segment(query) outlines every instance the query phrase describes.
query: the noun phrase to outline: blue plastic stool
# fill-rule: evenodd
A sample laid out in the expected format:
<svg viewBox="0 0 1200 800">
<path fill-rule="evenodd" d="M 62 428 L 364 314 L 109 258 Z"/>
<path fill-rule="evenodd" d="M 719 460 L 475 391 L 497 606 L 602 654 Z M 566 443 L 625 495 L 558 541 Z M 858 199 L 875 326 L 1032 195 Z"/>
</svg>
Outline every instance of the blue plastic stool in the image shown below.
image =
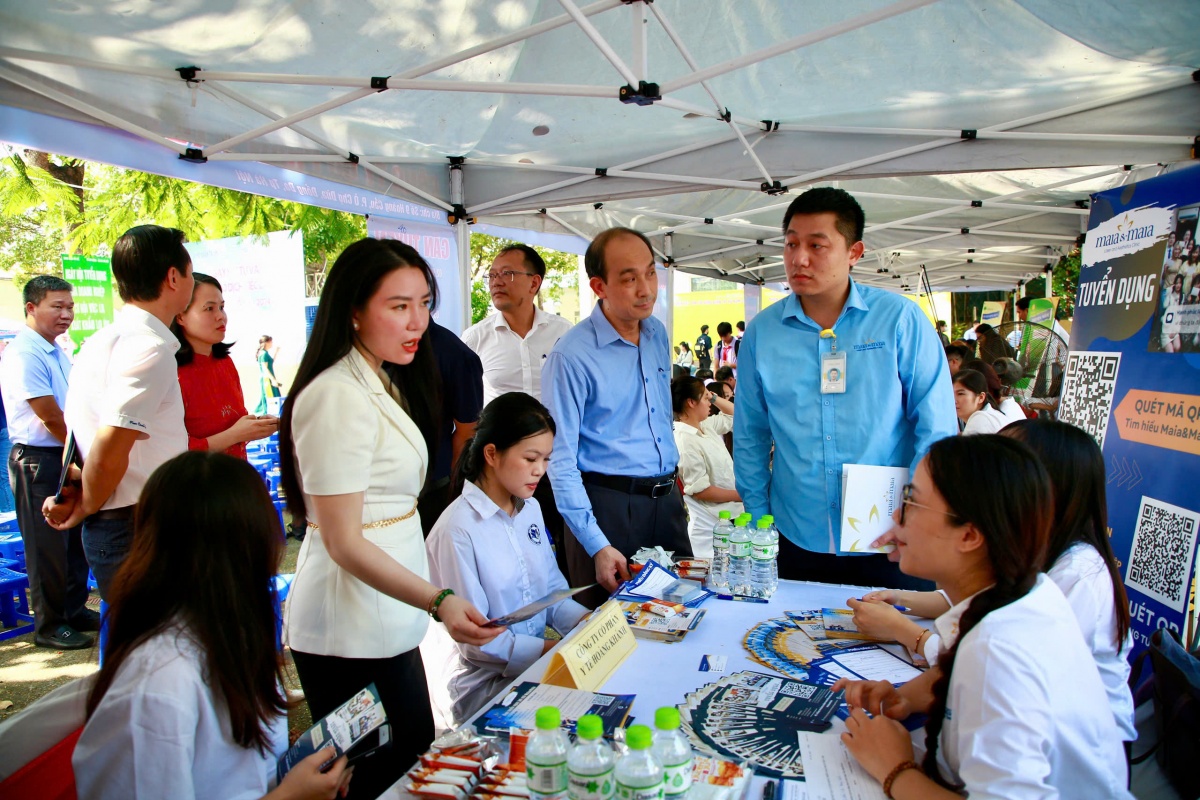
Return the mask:
<svg viewBox="0 0 1200 800">
<path fill-rule="evenodd" d="M 98 655 L 98 665 L 103 667 L 104 658 L 108 637 L 108 604 L 102 599 L 100 605 L 101 625 L 97 635 Z"/>
<path fill-rule="evenodd" d="M 286 600 L 295 577 L 295 573 L 287 573 L 274 576 L 272 584 L 276 619 L 276 637 L 277 651 L 282 651 L 282 627 L 283 623 L 282 608 L 282 603 Z"/>
<path fill-rule="evenodd" d="M 17 522 L 15 511 L 0 513 L 0 532 L 11 533 L 19 533 L 19 526 Z"/>
<path fill-rule="evenodd" d="M 20 534 L 4 533 L 0 535 L 0 558 L 11 560 L 16 562 L 15 568 L 21 571 L 25 571 L 25 544 Z"/>
<path fill-rule="evenodd" d="M 284 517 L 284 512 L 286 505 L 286 501 L 282 500 L 273 499 L 273 504 L 276 510 L 278 516 L 280 527 L 284 541 L 286 542 L 287 536 L 287 528 Z"/>
<path fill-rule="evenodd" d="M 0 641 L 7 640 L 34 631 L 33 616 L 29 609 L 26 591 L 29 586 L 28 576 L 23 573 L 0 568 L 0 622 L 6 630 L 0 631 Z"/>
</svg>

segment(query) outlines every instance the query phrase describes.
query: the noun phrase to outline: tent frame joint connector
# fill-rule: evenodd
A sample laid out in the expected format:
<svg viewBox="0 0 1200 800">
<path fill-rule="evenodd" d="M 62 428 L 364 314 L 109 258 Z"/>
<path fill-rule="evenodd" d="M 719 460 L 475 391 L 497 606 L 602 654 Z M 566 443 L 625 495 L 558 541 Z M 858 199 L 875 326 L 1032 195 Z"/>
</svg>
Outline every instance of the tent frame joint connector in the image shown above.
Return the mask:
<svg viewBox="0 0 1200 800">
<path fill-rule="evenodd" d="M 388 83 L 390 76 L 377 76 L 370 78 L 370 88 L 381 92 L 387 90 L 389 87 Z"/>
<path fill-rule="evenodd" d="M 201 71 L 201 67 L 194 66 L 177 67 L 175 71 L 179 73 L 181 79 L 188 83 L 197 82 L 197 74 Z"/>
<path fill-rule="evenodd" d="M 206 163 L 208 160 L 201 149 L 188 147 L 184 150 L 186 151 L 178 156 L 179 159 L 193 163 Z"/>
<path fill-rule="evenodd" d="M 960 138 L 963 140 L 976 140 L 979 132 L 975 129 L 962 129 L 960 132 Z"/>
<path fill-rule="evenodd" d="M 780 121 L 766 119 L 761 121 L 762 131 L 769 133 L 778 131 L 780 123 Z"/>
<path fill-rule="evenodd" d="M 348 152 L 346 158 L 349 163 L 357 164 L 361 161 L 358 155 L 352 152 Z"/>
<path fill-rule="evenodd" d="M 640 80 L 636 88 L 629 84 L 619 87 L 619 98 L 622 103 L 643 106 L 651 105 L 662 98 L 659 84 Z"/>
<path fill-rule="evenodd" d="M 608 168 L 597 167 L 595 170 L 595 176 L 603 178 L 607 177 Z"/>
<path fill-rule="evenodd" d="M 460 222 L 464 222 L 470 225 L 476 223 L 476 218 L 468 216 L 465 206 L 460 203 L 455 203 L 452 207 L 451 211 L 447 213 L 447 220 L 450 225 L 456 225 Z"/>
<path fill-rule="evenodd" d="M 777 179 L 769 183 L 765 181 L 760 184 L 760 191 L 766 194 L 773 196 L 787 193 L 788 189 Z"/>
</svg>

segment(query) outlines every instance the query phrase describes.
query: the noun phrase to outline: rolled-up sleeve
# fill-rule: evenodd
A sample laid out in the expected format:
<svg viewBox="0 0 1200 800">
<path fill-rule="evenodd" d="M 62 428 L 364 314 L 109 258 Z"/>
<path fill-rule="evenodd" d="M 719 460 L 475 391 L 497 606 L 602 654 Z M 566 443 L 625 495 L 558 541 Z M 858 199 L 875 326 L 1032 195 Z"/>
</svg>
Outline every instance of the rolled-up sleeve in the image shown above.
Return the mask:
<svg viewBox="0 0 1200 800">
<path fill-rule="evenodd" d="M 148 437 L 152 420 L 157 416 L 169 390 L 178 383 L 177 367 L 174 359 L 162 357 L 162 347 L 157 340 L 149 336 L 121 336 L 113 348 L 110 363 L 122 365 L 121 371 L 111 375 L 100 402 L 99 425 L 135 430 Z"/>
<path fill-rule="evenodd" d="M 578 462 L 580 431 L 587 393 L 586 383 L 561 352 L 551 352 L 548 356 L 542 372 L 543 399 L 558 427 L 549 469 L 550 478 L 558 509 L 580 543 L 591 556 L 610 543 L 596 521 L 590 500 L 584 488 Z"/>
<path fill-rule="evenodd" d="M 676 438 L 680 453 L 679 470 L 686 495 L 693 495 L 706 489 L 712 485 L 707 465 L 703 457 L 698 436 L 686 433 Z"/>
</svg>

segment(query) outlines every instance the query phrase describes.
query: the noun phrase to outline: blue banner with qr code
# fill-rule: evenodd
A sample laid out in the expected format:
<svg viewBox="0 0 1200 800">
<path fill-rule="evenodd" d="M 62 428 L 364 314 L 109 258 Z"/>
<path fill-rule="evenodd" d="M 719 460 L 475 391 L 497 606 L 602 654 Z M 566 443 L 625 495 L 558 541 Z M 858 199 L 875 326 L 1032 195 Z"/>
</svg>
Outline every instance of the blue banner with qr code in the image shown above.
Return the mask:
<svg viewBox="0 0 1200 800">
<path fill-rule="evenodd" d="M 1200 247 L 1195 244 L 1200 207 L 1200 166 L 1192 165 L 1174 172 L 1094 195 L 1083 249 L 1070 351 L 1063 378 L 1059 418 L 1087 430 L 1101 444 L 1107 469 L 1107 503 L 1111 542 L 1128 591 L 1134 638 L 1133 655 L 1144 649 L 1153 631 L 1165 627 L 1181 638 L 1191 634 L 1195 591 L 1193 583 L 1200 505 L 1197 478 L 1200 474 Z"/>
</svg>

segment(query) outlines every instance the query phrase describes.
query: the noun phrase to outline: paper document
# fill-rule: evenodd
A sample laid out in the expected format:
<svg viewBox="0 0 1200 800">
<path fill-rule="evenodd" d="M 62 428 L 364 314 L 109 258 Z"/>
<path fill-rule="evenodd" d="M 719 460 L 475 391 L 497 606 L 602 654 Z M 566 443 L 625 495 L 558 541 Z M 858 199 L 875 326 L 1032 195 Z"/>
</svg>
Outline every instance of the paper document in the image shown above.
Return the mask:
<svg viewBox="0 0 1200 800">
<path fill-rule="evenodd" d="M 662 592 L 678 580 L 677 576 L 665 569 L 655 561 L 651 560 L 628 582 L 618 589 L 618 594 L 637 596 L 648 598 L 662 598 Z"/>
<path fill-rule="evenodd" d="M 507 626 L 530 619 L 545 609 L 578 593 L 594 587 L 596 583 L 586 586 L 558 590 L 515 611 L 488 621 L 483 627 L 492 627 Z"/>
<path fill-rule="evenodd" d="M 802 731 L 798 733 L 801 756 L 804 766 L 805 783 L 803 787 L 804 800 L 887 800 L 880 784 L 861 767 L 845 747 L 839 736 L 827 734 L 815 734 Z M 789 794 L 789 788 L 785 783 L 784 800 L 795 800 L 795 793 Z"/>
<path fill-rule="evenodd" d="M 844 464 L 842 478 L 842 508 L 840 552 L 890 552 L 895 546 L 890 544 L 879 548 L 870 548 L 871 543 L 893 526 L 892 514 L 902 501 L 902 487 L 910 481 L 910 475 L 908 467 L 892 467 L 850 464 Z"/>
<path fill-rule="evenodd" d="M 856 677 L 863 680 L 884 681 L 895 685 L 907 682 L 920 675 L 922 672 L 898 657 L 882 649 L 871 648 L 847 652 L 831 654 L 829 658 L 844 670 L 853 674 L 844 677 Z"/>
</svg>

